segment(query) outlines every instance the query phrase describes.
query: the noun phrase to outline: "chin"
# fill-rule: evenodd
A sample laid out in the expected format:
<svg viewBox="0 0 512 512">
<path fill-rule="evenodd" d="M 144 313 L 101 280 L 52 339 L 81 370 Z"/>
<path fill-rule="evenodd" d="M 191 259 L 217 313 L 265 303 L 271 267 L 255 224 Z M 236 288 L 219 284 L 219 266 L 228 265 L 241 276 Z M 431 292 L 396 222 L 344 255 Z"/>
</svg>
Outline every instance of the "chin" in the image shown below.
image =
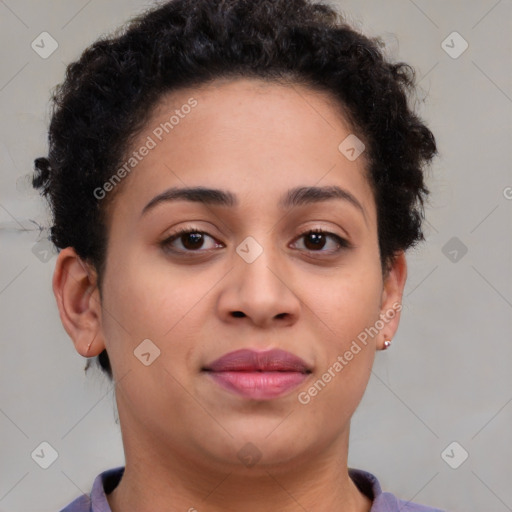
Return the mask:
<svg viewBox="0 0 512 512">
<path fill-rule="evenodd" d="M 308 443 L 302 426 L 296 425 L 297 429 L 284 428 L 283 418 L 270 417 L 265 421 L 258 422 L 253 418 L 243 422 L 252 424 L 243 428 L 236 428 L 232 425 L 223 424 L 226 429 L 233 437 L 223 434 L 217 439 L 215 444 L 211 443 L 202 447 L 204 451 L 208 452 L 217 465 L 223 466 L 230 471 L 248 468 L 257 473 L 257 468 L 271 471 L 288 470 L 293 469 L 299 461 L 308 458 L 308 454 L 314 455 L 318 448 L 317 443 Z M 204 443 L 204 437 L 200 440 Z"/>
</svg>

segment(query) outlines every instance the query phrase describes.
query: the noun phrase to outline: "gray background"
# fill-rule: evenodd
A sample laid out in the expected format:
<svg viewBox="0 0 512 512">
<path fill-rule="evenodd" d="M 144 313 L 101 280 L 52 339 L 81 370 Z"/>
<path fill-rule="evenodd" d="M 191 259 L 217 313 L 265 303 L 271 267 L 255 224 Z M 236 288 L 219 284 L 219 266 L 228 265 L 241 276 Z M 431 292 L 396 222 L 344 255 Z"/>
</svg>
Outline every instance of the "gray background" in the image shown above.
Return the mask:
<svg viewBox="0 0 512 512">
<path fill-rule="evenodd" d="M 390 56 L 413 64 L 421 81 L 417 108 L 436 136 L 441 154 L 427 174 L 432 196 L 427 209 L 426 242 L 408 254 L 409 273 L 400 328 L 389 351 L 378 353 L 367 392 L 353 419 L 349 465 L 376 473 L 384 489 L 407 499 L 454 511 L 512 511 L 512 335 L 512 175 L 510 170 L 512 125 L 512 2 L 508 0 L 443 1 L 439 0 L 335 1 L 350 22 L 369 35 L 381 35 L 387 43 Z M 94 477 L 103 470 L 125 463 L 111 384 L 94 368 L 85 377 L 84 362 L 61 326 L 50 284 L 56 255 L 45 253 L 44 238 L 48 220 L 44 202 L 26 183 L 34 158 L 45 154 L 50 89 L 63 79 L 65 68 L 92 41 L 151 4 L 136 0 L 76 0 L 58 1 L 0 0 L 0 109 L 0 256 L 1 373 L 0 378 L 0 511 L 19 512 L 57 511 L 83 492 L 89 492 Z M 47 469 L 42 469 L 30 455 L 45 440 L 58 452 L 58 459 Z M 30 45 L 45 30 L 59 43 L 56 52 L 43 60 Z M 451 57 L 441 44 L 455 30 L 470 46 L 457 58 Z M 447 39 L 452 53 L 462 48 L 460 39 Z M 462 461 L 463 449 L 470 455 L 457 469 L 451 468 Z M 454 440 L 460 445 L 443 452 Z"/>
</svg>

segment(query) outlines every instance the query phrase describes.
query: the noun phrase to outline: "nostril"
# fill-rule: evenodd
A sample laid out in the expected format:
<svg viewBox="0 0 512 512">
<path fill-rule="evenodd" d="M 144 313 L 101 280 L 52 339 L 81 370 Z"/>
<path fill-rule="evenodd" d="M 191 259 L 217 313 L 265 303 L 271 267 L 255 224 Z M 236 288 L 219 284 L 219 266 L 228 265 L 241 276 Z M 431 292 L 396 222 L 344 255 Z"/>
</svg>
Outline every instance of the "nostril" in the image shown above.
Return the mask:
<svg viewBox="0 0 512 512">
<path fill-rule="evenodd" d="M 231 314 L 233 314 L 233 316 L 238 317 L 243 317 L 246 315 L 243 312 L 239 311 L 235 311 Z"/>
</svg>

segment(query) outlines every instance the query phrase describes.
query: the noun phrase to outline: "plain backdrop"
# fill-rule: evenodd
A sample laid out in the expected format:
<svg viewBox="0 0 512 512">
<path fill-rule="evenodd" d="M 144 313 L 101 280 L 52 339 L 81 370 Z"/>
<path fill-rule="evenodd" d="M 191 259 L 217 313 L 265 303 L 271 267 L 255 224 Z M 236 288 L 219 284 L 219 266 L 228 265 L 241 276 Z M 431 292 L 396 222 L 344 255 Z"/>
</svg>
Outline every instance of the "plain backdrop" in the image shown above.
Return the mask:
<svg viewBox="0 0 512 512">
<path fill-rule="evenodd" d="M 432 195 L 426 211 L 426 242 L 408 253 L 409 272 L 401 324 L 389 351 L 378 353 L 369 386 L 352 422 L 349 465 L 375 473 L 385 489 L 405 499 L 459 512 L 512 511 L 512 231 L 512 174 L 510 169 L 512 133 L 512 1 L 492 0 L 350 0 L 333 2 L 356 28 L 371 36 L 380 35 L 386 43 L 389 56 L 414 65 L 420 85 L 417 108 L 437 138 L 440 154 L 426 176 Z M 1 326 L 0 419 L 0 512 L 48 512 L 58 510 L 84 492 L 89 492 L 94 478 L 102 470 L 125 464 L 111 383 L 95 368 L 84 374 L 85 360 L 76 351 L 62 327 L 51 288 L 51 279 L 56 259 L 45 244 L 49 219 L 45 203 L 27 183 L 36 157 L 45 155 L 50 90 L 64 78 L 65 66 L 77 58 L 87 45 L 152 4 L 141 0 L 60 0 L 56 1 L 4 0 L 0 2 L 0 138 L 0 306 Z M 45 59 L 30 45 L 47 31 L 59 47 Z M 58 457 L 46 470 L 39 465 L 34 454 L 48 448 L 48 442 Z"/>
</svg>

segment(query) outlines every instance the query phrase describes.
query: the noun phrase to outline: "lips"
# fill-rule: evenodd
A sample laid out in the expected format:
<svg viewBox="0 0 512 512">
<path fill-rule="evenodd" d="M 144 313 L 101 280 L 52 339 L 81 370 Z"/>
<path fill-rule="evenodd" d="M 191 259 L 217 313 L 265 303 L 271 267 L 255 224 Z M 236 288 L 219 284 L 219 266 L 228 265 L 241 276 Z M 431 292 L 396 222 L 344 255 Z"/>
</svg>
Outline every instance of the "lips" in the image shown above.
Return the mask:
<svg viewBox="0 0 512 512">
<path fill-rule="evenodd" d="M 256 351 L 248 349 L 241 349 L 224 355 L 201 369 L 225 389 L 248 398 L 260 400 L 267 400 L 281 396 L 292 390 L 305 380 L 312 371 L 310 367 L 305 361 L 291 353 L 280 349 L 274 349 L 266 351 Z"/>
<path fill-rule="evenodd" d="M 266 371 L 299 372 L 308 373 L 312 370 L 302 359 L 287 351 L 276 349 L 260 352 L 248 349 L 242 349 L 226 354 L 203 368 L 208 371 L 218 372 L 235 371 Z"/>
</svg>

